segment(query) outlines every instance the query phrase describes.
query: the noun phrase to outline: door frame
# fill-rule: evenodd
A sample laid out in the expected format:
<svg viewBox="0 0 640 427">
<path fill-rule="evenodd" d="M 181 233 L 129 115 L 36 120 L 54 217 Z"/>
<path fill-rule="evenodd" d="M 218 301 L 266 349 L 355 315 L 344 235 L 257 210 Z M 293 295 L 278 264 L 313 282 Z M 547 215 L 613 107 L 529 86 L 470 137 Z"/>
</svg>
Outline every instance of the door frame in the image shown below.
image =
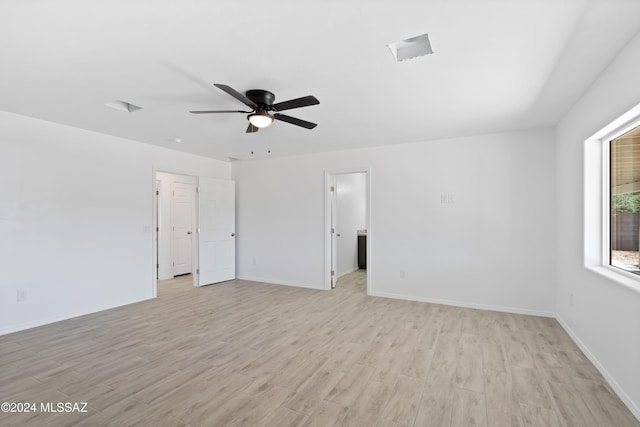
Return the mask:
<svg viewBox="0 0 640 427">
<path fill-rule="evenodd" d="M 373 282 L 373 265 L 370 261 L 372 252 L 372 228 L 371 201 L 371 176 L 372 172 L 370 167 L 357 167 L 353 168 L 324 170 L 324 228 L 323 232 L 324 238 L 324 250 L 325 254 L 324 259 L 324 290 L 331 290 L 331 277 L 332 237 L 331 233 L 332 197 L 330 187 L 336 176 L 357 173 L 365 173 L 366 179 L 366 206 L 367 244 L 367 295 L 371 295 Z"/>
<path fill-rule="evenodd" d="M 153 201 L 154 207 L 152 221 L 152 232 L 154 237 L 153 242 L 154 248 L 153 248 L 155 259 L 153 266 L 155 266 L 154 278 L 156 282 L 159 280 L 159 265 L 158 261 L 159 257 L 159 230 L 158 225 L 160 218 L 160 212 L 159 210 L 162 202 L 161 195 L 162 185 L 162 181 L 157 179 L 157 175 L 154 173 L 155 184 L 154 185 Z"/>
</svg>

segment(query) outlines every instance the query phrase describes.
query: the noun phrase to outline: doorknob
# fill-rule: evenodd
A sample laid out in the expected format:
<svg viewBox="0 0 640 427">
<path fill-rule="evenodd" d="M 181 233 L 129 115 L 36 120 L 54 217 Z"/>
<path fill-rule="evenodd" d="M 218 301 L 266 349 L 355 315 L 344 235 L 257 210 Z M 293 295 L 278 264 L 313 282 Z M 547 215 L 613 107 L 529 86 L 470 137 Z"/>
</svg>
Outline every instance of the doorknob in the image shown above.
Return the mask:
<svg viewBox="0 0 640 427">
<path fill-rule="evenodd" d="M 231 233 L 231 237 L 234 237 L 235 235 L 235 233 Z"/>
<path fill-rule="evenodd" d="M 337 234 L 337 237 L 340 237 L 341 235 L 342 234 Z"/>
<path fill-rule="evenodd" d="M 190 235 L 193 233 L 190 231 L 188 231 L 187 234 Z"/>
</svg>

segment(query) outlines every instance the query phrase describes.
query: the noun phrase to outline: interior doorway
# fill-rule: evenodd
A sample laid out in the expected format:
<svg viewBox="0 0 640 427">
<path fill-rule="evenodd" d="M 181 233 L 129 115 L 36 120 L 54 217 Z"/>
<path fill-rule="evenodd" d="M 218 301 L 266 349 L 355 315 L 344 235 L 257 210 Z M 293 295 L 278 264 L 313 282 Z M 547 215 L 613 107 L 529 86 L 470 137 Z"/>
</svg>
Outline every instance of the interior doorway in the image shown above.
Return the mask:
<svg viewBox="0 0 640 427">
<path fill-rule="evenodd" d="M 157 192 L 158 201 L 156 230 L 157 236 L 157 280 L 164 280 L 183 275 L 187 275 L 195 272 L 195 266 L 196 242 L 194 238 L 195 225 L 197 221 L 196 212 L 196 194 L 197 178 L 193 176 L 163 172 L 156 172 Z"/>
<path fill-rule="evenodd" d="M 155 191 L 153 218 L 155 237 L 153 244 L 154 275 L 152 295 L 157 296 L 158 281 L 167 281 L 173 283 L 185 283 L 189 282 L 198 287 L 235 279 L 235 182 L 231 180 L 153 171 Z M 169 280 L 178 277 L 182 280 Z"/>
<path fill-rule="evenodd" d="M 370 262 L 371 232 L 370 209 L 370 172 L 369 168 L 335 171 L 325 171 L 325 249 L 326 256 L 325 267 L 326 271 L 325 289 L 332 289 L 343 285 L 361 289 L 364 288 L 369 294 L 371 283 L 371 267 Z M 366 286 L 361 282 L 366 281 Z"/>
</svg>

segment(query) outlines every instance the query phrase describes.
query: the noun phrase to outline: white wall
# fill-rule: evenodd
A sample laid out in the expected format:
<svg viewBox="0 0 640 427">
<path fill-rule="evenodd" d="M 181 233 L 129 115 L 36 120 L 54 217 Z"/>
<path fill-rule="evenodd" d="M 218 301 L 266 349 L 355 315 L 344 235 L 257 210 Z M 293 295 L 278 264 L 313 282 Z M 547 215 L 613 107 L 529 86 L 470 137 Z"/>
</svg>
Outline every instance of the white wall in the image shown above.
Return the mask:
<svg viewBox="0 0 640 427">
<path fill-rule="evenodd" d="M 324 265 L 324 170 L 371 167 L 370 273 L 372 294 L 549 315 L 554 314 L 555 258 L 555 185 L 554 135 L 551 129 L 542 129 L 331 153 L 234 163 L 233 176 L 237 183 L 237 270 L 240 278 L 323 289 Z M 453 204 L 441 204 L 441 194 L 452 195 Z"/>
<path fill-rule="evenodd" d="M 366 209 L 366 177 L 365 173 L 350 173 L 344 174 L 336 175 L 336 233 L 340 235 L 337 238 L 337 273 L 338 277 L 354 271 L 358 269 L 357 250 L 357 230 L 367 228 L 366 223 L 367 214 Z"/>
<path fill-rule="evenodd" d="M 230 164 L 201 157 L 4 112 L 0 112 L 0 302 L 0 334 L 150 298 L 153 296 L 154 281 L 152 217 L 153 209 L 154 169 L 230 179 Z M 27 301 L 17 302 L 17 291 L 26 291 Z"/>
<path fill-rule="evenodd" d="M 596 132 L 640 102 L 640 86 L 637 79 L 640 74 L 640 33 L 627 46 L 569 112 L 557 127 L 557 150 L 558 262 L 556 303 L 559 319 L 600 369 L 639 419 L 640 412 L 640 293 L 632 290 L 586 269 L 583 262 L 584 246 L 583 221 L 584 209 L 583 191 L 599 191 L 584 187 L 584 141 Z M 570 304 L 570 296 L 573 292 L 573 304 Z"/>
</svg>

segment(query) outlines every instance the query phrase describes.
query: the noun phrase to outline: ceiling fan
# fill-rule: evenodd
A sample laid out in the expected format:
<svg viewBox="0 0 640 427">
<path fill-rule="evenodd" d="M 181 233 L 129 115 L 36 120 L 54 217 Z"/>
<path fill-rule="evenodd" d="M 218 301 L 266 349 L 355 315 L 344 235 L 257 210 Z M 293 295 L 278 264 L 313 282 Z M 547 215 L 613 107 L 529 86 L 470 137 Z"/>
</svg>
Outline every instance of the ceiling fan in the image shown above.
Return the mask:
<svg viewBox="0 0 640 427">
<path fill-rule="evenodd" d="M 275 99 L 275 95 L 271 92 L 265 90 L 257 89 L 248 90 L 244 95 L 229 86 L 222 84 L 213 84 L 218 88 L 242 102 L 253 110 L 249 111 L 235 110 L 218 110 L 190 111 L 190 113 L 197 114 L 240 113 L 248 114 L 247 118 L 250 122 L 245 133 L 255 133 L 261 128 L 269 126 L 275 120 L 279 120 L 309 129 L 315 128 L 317 124 L 283 114 L 277 112 L 302 107 L 319 104 L 318 99 L 313 96 L 307 96 L 277 103 L 274 103 Z M 275 111 L 276 113 L 270 114 L 271 111 Z"/>
</svg>

